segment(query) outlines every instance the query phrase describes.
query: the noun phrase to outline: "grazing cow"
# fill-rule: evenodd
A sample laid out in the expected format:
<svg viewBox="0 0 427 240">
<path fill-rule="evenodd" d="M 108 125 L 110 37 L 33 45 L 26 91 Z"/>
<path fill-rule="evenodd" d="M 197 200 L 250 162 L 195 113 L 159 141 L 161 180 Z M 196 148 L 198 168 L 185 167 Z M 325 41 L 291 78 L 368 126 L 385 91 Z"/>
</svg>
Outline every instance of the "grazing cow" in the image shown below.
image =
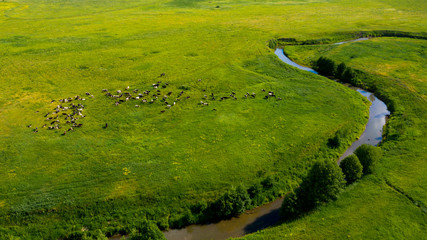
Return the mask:
<svg viewBox="0 0 427 240">
<path fill-rule="evenodd" d="M 105 128 L 109 127 L 108 126 L 108 123 L 105 123 L 104 129 Z"/>
<path fill-rule="evenodd" d="M 91 95 L 89 92 L 84 93 L 88 96 Z"/>
<path fill-rule="evenodd" d="M 46 124 L 45 124 L 41 127 L 44 128 L 46 127 Z"/>
<path fill-rule="evenodd" d="M 108 89 L 103 89 L 102 92 L 108 92 Z"/>
<path fill-rule="evenodd" d="M 202 79 L 198 79 L 198 82 L 202 81 L 200 80 Z"/>
<path fill-rule="evenodd" d="M 164 77 L 165 75 L 165 73 L 161 73 L 160 76 L 160 77 Z"/>
<path fill-rule="evenodd" d="M 141 107 L 139 105 L 135 105 L 136 109 L 137 108 Z"/>
<path fill-rule="evenodd" d="M 215 108 L 211 110 L 213 111 L 218 111 L 215 109 Z"/>
<path fill-rule="evenodd" d="M 282 98 L 280 97 L 278 97 L 277 100 L 282 100 Z"/>
<path fill-rule="evenodd" d="M 124 89 L 128 90 L 130 87 L 128 86 Z"/>
<path fill-rule="evenodd" d="M 256 94 L 254 92 L 250 95 L 254 98 L 256 97 Z"/>
<path fill-rule="evenodd" d="M 117 94 L 121 94 L 122 91 L 121 90 L 117 90 Z"/>
<path fill-rule="evenodd" d="M 56 102 L 54 101 L 56 100 L 51 100 L 51 102 L 50 103 Z"/>
<path fill-rule="evenodd" d="M 67 130 L 70 131 L 75 130 L 71 127 Z"/>
<path fill-rule="evenodd" d="M 263 92 L 265 92 L 265 89 L 260 90 Z"/>
<path fill-rule="evenodd" d="M 48 113 L 43 117 L 47 117 L 50 113 Z"/>
<path fill-rule="evenodd" d="M 115 102 L 115 106 L 118 106 L 120 103 L 121 102 Z"/>
<path fill-rule="evenodd" d="M 142 102 L 145 103 L 148 101 L 145 99 L 143 99 Z"/>
<path fill-rule="evenodd" d="M 189 96 L 185 97 L 188 99 L 191 97 Z"/>
<path fill-rule="evenodd" d="M 162 110 L 161 113 L 164 113 L 165 111 L 166 110 Z"/>
<path fill-rule="evenodd" d="M 63 131 L 65 132 L 61 135 L 66 135 L 66 131 Z"/>
</svg>

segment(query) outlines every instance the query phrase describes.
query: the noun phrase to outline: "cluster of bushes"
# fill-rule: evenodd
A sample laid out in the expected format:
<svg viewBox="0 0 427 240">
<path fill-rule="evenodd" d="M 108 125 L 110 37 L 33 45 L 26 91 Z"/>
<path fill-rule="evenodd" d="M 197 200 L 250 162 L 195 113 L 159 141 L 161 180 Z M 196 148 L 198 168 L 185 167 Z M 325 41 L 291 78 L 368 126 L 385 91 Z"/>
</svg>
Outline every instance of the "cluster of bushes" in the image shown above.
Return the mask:
<svg viewBox="0 0 427 240">
<path fill-rule="evenodd" d="M 285 221 L 293 220 L 322 204 L 336 199 L 338 194 L 344 187 L 346 183 L 350 184 L 362 177 L 362 173 L 365 174 L 371 173 L 374 166 L 381 156 L 380 148 L 365 144 L 356 149 L 354 154 L 343 159 L 339 167 L 334 161 L 318 161 L 314 163 L 307 176 L 303 180 L 300 186 L 295 191 L 290 193 L 285 196 L 281 209 L 281 215 Z"/>
<path fill-rule="evenodd" d="M 334 61 L 328 58 L 324 57 L 320 57 L 315 63 L 315 69 L 322 75 L 332 77 L 351 84 L 355 86 L 364 87 L 362 82 L 358 77 L 356 73 L 356 71 L 349 67 L 347 67 L 345 63 L 336 64 Z"/>
<path fill-rule="evenodd" d="M 262 180 L 256 183 L 247 188 L 242 185 L 230 189 L 223 194 L 216 200 L 212 202 L 207 202 L 204 200 L 200 200 L 195 204 L 184 210 L 184 212 L 175 216 L 171 216 L 169 223 L 172 228 L 179 228 L 196 223 L 205 223 L 217 221 L 227 218 L 230 218 L 244 212 L 246 210 L 262 204 L 283 195 L 283 192 L 280 187 L 281 185 L 275 177 L 268 176 Z"/>
<path fill-rule="evenodd" d="M 278 44 L 278 40 L 276 39 L 270 39 L 268 42 L 268 46 L 270 49 L 274 49 L 276 48 Z"/>
</svg>

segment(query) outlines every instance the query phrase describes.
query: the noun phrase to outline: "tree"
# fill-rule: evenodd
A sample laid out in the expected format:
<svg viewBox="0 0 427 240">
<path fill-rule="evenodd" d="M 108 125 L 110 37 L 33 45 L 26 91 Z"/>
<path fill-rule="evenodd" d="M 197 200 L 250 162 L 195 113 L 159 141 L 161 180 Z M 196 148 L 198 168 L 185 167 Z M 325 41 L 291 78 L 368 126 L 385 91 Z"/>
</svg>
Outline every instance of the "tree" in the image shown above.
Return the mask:
<svg viewBox="0 0 427 240">
<path fill-rule="evenodd" d="M 344 73 L 347 67 L 346 67 L 345 63 L 341 62 L 343 63 L 340 63 L 337 67 L 335 75 L 335 77 L 342 80 L 344 75 Z"/>
<path fill-rule="evenodd" d="M 320 57 L 317 61 L 316 63 L 318 72 L 322 75 L 329 76 L 334 76 L 336 71 L 336 66 L 334 61 L 325 57 Z"/>
<path fill-rule="evenodd" d="M 382 153 L 381 154 L 381 149 L 377 147 L 371 145 L 363 144 L 355 150 L 355 154 L 358 158 L 360 162 L 363 167 L 363 173 L 365 174 L 372 173 L 374 167 L 381 157 Z"/>
<path fill-rule="evenodd" d="M 249 193 L 241 186 L 238 186 L 237 188 L 229 190 L 216 201 L 211 205 L 209 210 L 218 217 L 230 217 L 243 212 L 250 203 Z"/>
<path fill-rule="evenodd" d="M 347 182 L 349 184 L 350 184 L 357 180 L 361 178 L 363 172 L 363 168 L 357 156 L 353 154 L 351 154 L 345 158 L 341 161 L 340 166 Z"/>
<path fill-rule="evenodd" d="M 333 161 L 316 161 L 310 170 L 305 180 L 301 184 L 300 189 L 297 197 L 301 200 L 303 210 L 309 210 L 315 207 L 320 203 L 335 200 L 339 192 L 341 191 L 345 184 L 344 176 L 342 172 L 340 167 Z"/>
<path fill-rule="evenodd" d="M 280 211 L 280 214 L 285 221 L 288 221 L 296 219 L 301 213 L 301 208 L 299 205 L 299 200 L 296 193 L 292 191 L 288 194 L 285 197 L 282 203 Z"/>
<path fill-rule="evenodd" d="M 344 186 L 345 184 L 344 176 L 339 166 L 333 161 L 318 161 L 314 163 L 307 176 L 296 191 L 290 193 L 285 197 L 280 211 L 283 218 L 288 221 L 296 218 L 303 213 L 311 210 L 321 203 L 330 201 L 336 199 L 338 194 Z"/>
<path fill-rule="evenodd" d="M 132 240 L 166 240 L 165 236 L 164 235 L 154 223 L 145 219 L 144 219 L 141 224 L 137 227 L 137 229 L 132 230 L 131 234 L 129 235 L 129 239 Z"/>
</svg>

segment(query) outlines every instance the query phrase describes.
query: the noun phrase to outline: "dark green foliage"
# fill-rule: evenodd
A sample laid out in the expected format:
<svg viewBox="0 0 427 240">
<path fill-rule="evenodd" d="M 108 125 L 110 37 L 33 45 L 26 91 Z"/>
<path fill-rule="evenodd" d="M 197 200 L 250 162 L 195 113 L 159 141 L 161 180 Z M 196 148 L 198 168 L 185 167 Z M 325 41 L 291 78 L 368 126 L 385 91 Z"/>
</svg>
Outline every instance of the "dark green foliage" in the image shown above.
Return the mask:
<svg viewBox="0 0 427 240">
<path fill-rule="evenodd" d="M 356 74 L 354 70 L 350 68 L 346 68 L 346 70 L 344 72 L 341 80 L 342 80 L 351 84 L 354 86 L 361 86 L 361 81 L 358 79 Z"/>
<path fill-rule="evenodd" d="M 275 180 L 270 176 L 266 177 L 261 183 L 261 185 L 264 187 L 262 188 L 267 188 L 267 189 L 272 187 L 274 184 Z"/>
<path fill-rule="evenodd" d="M 338 194 L 344 186 L 345 184 L 344 176 L 339 166 L 334 161 L 318 161 L 314 163 L 307 176 L 303 181 L 295 193 L 292 193 L 286 196 L 282 205 L 281 214 L 285 220 L 292 220 L 299 216 L 300 214 L 311 210 L 320 204 L 336 199 Z"/>
<path fill-rule="evenodd" d="M 343 63 L 340 63 L 337 67 L 335 75 L 336 78 L 341 79 L 342 79 L 347 68 L 345 64 L 346 63 L 341 62 Z"/>
<path fill-rule="evenodd" d="M 155 224 L 149 221 L 145 220 L 143 220 L 141 224 L 135 229 L 133 230 L 129 236 L 129 240 L 155 240 L 166 239 L 163 234 Z"/>
<path fill-rule="evenodd" d="M 317 70 L 321 75 L 330 76 L 334 76 L 336 71 L 336 65 L 334 61 L 325 57 L 321 57 L 317 60 L 316 64 Z"/>
<path fill-rule="evenodd" d="M 286 195 L 282 203 L 281 210 L 280 208 L 280 213 L 282 217 L 285 221 L 289 221 L 294 219 L 298 217 L 301 213 L 301 208 L 299 205 L 299 203 L 297 195 L 295 192 L 290 192 L 290 193 Z M 297 191 L 298 193 L 298 188 Z"/>
<path fill-rule="evenodd" d="M 220 197 L 217 201 L 213 203 L 212 207 L 213 212 L 219 217 L 230 217 L 243 212 L 246 208 L 246 206 L 250 204 L 250 199 L 248 194 L 246 190 L 241 186 L 230 190 Z"/>
<path fill-rule="evenodd" d="M 344 186 L 345 182 L 343 173 L 337 164 L 333 161 L 317 161 L 310 170 L 308 174 L 306 179 L 301 183 L 302 194 L 305 195 L 305 199 L 303 199 L 304 205 L 308 207 L 308 209 L 317 205 L 322 202 L 328 202 L 335 199 L 338 194 Z"/>
<path fill-rule="evenodd" d="M 353 183 L 355 181 L 360 178 L 361 178 L 363 171 L 363 167 L 360 162 L 357 156 L 353 154 L 351 154 L 345 158 L 341 161 L 340 166 L 347 182 L 349 184 Z"/>
<path fill-rule="evenodd" d="M 268 47 L 271 49 L 275 49 L 277 47 L 278 43 L 277 39 L 270 39 L 268 42 Z"/>
<path fill-rule="evenodd" d="M 256 196 L 262 192 L 262 185 L 259 183 L 257 183 L 253 185 L 249 188 L 248 189 L 248 193 L 251 199 L 255 198 Z"/>
<path fill-rule="evenodd" d="M 347 129 L 339 129 L 332 138 L 328 139 L 328 146 L 331 148 L 337 148 L 341 146 L 345 143 L 344 140 L 345 140 L 347 135 L 349 134 L 349 130 Z"/>
<path fill-rule="evenodd" d="M 333 138 L 328 139 L 328 146 L 332 148 L 338 148 L 340 145 L 340 140 L 338 135 L 336 133 Z"/>
<path fill-rule="evenodd" d="M 377 147 L 370 145 L 364 144 L 362 145 L 356 149 L 355 154 L 358 158 L 360 162 L 363 167 L 363 173 L 365 174 L 372 173 L 375 165 L 379 160 L 381 157 L 381 149 Z"/>
</svg>

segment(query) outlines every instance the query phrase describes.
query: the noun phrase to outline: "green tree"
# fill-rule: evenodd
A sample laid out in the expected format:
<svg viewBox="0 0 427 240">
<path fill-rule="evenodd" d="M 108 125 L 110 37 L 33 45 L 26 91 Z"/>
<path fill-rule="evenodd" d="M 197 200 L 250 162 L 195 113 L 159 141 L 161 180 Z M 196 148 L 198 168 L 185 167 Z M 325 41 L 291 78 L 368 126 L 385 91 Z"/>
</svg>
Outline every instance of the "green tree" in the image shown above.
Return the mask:
<svg viewBox="0 0 427 240">
<path fill-rule="evenodd" d="M 382 156 L 381 149 L 377 147 L 370 145 L 364 144 L 362 145 L 356 149 L 355 154 L 358 158 L 360 162 L 363 167 L 363 173 L 365 174 L 372 173 L 374 167 L 381 157 Z"/>
<path fill-rule="evenodd" d="M 281 217 L 286 221 L 294 220 L 296 218 L 301 214 L 301 210 L 300 203 L 297 194 L 297 193 L 293 192 L 293 191 L 288 194 L 285 197 L 283 201 L 281 206 L 280 213 Z M 298 188 L 297 191 L 298 193 Z"/>
<path fill-rule="evenodd" d="M 132 240 L 166 240 L 165 236 L 164 235 L 156 225 L 152 222 L 145 219 L 144 219 L 141 224 L 136 228 L 138 229 L 132 229 L 130 236 L 129 234 L 129 239 Z"/>
<path fill-rule="evenodd" d="M 344 71 L 345 72 L 347 68 L 345 64 L 346 63 L 341 62 L 343 63 L 341 63 L 338 65 L 336 70 L 335 77 L 342 80 L 344 75 Z"/>
<path fill-rule="evenodd" d="M 351 154 L 345 158 L 341 161 L 340 166 L 347 182 L 349 185 L 358 179 L 360 179 L 363 173 L 363 168 L 357 156 L 353 154 Z"/>
<path fill-rule="evenodd" d="M 307 176 L 301 184 L 300 189 L 298 192 L 297 196 L 302 205 L 303 210 L 309 210 L 315 207 L 320 203 L 335 200 L 339 192 L 341 191 L 345 184 L 344 176 L 342 172 L 340 167 L 333 161 L 318 161 L 314 163 Z"/>
<path fill-rule="evenodd" d="M 317 60 L 316 64 L 318 72 L 322 75 L 329 76 L 335 76 L 336 68 L 335 62 L 332 60 L 325 57 L 321 57 Z"/>
<path fill-rule="evenodd" d="M 250 203 L 250 198 L 248 192 L 242 186 L 238 186 L 237 188 L 229 190 L 216 201 L 213 204 L 209 210 L 218 217 L 230 217 L 243 212 Z"/>
</svg>

